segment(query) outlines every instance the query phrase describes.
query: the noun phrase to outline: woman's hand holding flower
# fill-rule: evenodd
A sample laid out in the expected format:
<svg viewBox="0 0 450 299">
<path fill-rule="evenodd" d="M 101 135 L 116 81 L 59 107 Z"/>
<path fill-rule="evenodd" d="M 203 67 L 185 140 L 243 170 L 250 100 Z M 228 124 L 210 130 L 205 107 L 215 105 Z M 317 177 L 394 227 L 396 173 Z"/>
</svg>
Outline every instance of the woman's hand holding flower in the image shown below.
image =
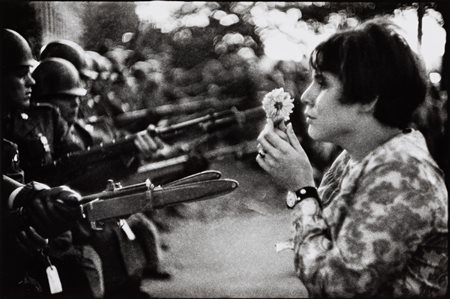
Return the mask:
<svg viewBox="0 0 450 299">
<path fill-rule="evenodd" d="M 273 120 L 269 119 L 265 128 L 258 137 L 259 147 L 264 152 L 264 156 L 258 155 L 256 160 L 261 167 L 273 177 L 280 186 L 293 191 L 306 186 L 315 186 L 312 167 L 306 154 L 297 138 L 292 128 L 292 124 L 288 124 L 285 132 L 278 128 L 274 128 Z"/>
</svg>

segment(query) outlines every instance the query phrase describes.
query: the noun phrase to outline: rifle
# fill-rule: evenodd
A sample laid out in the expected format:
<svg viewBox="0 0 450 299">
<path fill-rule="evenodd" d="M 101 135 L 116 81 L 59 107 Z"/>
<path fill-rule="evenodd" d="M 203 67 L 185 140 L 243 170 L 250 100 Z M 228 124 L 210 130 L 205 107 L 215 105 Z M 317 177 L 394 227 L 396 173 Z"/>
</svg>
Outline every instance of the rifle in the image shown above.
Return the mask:
<svg viewBox="0 0 450 299">
<path fill-rule="evenodd" d="M 145 122 L 145 127 L 149 124 L 151 119 L 162 119 L 178 115 L 189 114 L 204 111 L 209 109 L 213 109 L 218 111 L 227 109 L 240 104 L 243 100 L 243 98 L 232 98 L 224 100 L 219 100 L 216 98 L 208 98 L 206 99 L 193 101 L 185 103 L 161 105 L 153 108 L 143 109 L 122 113 L 113 117 L 112 119 L 115 126 L 121 128 L 127 127 L 138 123 Z M 102 117 L 89 117 L 87 121 L 89 123 L 94 123 L 100 121 Z"/>
<path fill-rule="evenodd" d="M 241 111 L 233 109 L 217 112 L 212 112 L 203 116 L 175 124 L 165 127 L 157 127 L 151 126 L 147 129 L 152 136 L 156 136 L 167 142 L 177 138 L 188 131 L 190 133 L 205 134 L 218 130 L 227 129 L 236 124 L 242 127 L 247 122 L 262 119 L 265 115 L 264 109 L 261 106 Z M 137 134 L 130 135 L 121 140 L 92 147 L 84 151 L 71 152 L 56 160 L 51 164 L 44 167 L 43 171 L 50 173 L 54 172 L 60 177 L 66 178 L 74 177 L 74 173 L 78 173 L 83 170 L 96 163 L 125 154 L 135 154 L 139 151 L 134 142 Z"/>
<path fill-rule="evenodd" d="M 242 157 L 249 154 L 256 153 L 257 151 L 256 141 L 247 141 L 236 145 L 232 145 L 208 151 L 200 154 L 209 161 L 222 158 L 229 155 L 232 155 L 238 158 Z M 160 161 L 149 163 L 138 168 L 137 173 L 140 174 L 145 173 L 147 176 L 152 177 L 165 173 L 165 170 L 175 166 L 181 165 L 189 161 L 191 155 L 187 154 L 183 154 L 175 157 Z"/>
<path fill-rule="evenodd" d="M 236 180 L 228 179 L 221 179 L 222 173 L 216 170 L 209 170 L 194 174 L 161 186 L 155 186 L 151 183 L 150 179 L 146 179 L 145 182 L 123 187 L 121 185 L 110 180 L 105 191 L 85 196 L 82 198 L 80 203 L 83 211 L 83 216 L 89 221 L 94 229 L 97 221 L 112 219 L 119 219 L 140 212 L 148 211 L 182 203 L 187 203 L 206 200 L 227 194 L 235 190 L 240 185 Z"/>
<path fill-rule="evenodd" d="M 84 196 L 80 201 L 80 217 L 89 220 L 93 229 L 98 229 L 97 221 L 124 218 L 136 213 L 162 208 L 172 205 L 206 200 L 227 194 L 235 190 L 240 185 L 236 180 L 228 179 L 221 179 L 221 172 L 214 170 L 208 170 L 174 181 L 162 186 L 154 186 L 148 178 L 145 182 L 123 187 L 119 183 L 109 180 L 105 191 Z M 3 175 L 3 181 L 17 188 L 24 185 Z M 27 219 L 20 219 L 20 225 L 26 227 Z"/>
</svg>

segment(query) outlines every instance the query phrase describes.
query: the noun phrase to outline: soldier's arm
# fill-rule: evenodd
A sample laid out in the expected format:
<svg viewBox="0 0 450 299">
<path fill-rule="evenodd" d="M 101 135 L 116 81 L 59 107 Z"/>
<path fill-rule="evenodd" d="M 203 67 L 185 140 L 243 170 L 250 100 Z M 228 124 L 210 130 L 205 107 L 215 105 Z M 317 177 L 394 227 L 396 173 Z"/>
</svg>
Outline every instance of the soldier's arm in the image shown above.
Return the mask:
<svg viewBox="0 0 450 299">
<path fill-rule="evenodd" d="M 81 197 L 78 193 L 66 186 L 60 186 L 51 188 L 44 184 L 36 182 L 31 182 L 24 185 L 3 174 L 2 187 L 2 195 L 7 198 L 8 220 L 10 228 L 19 233 L 31 227 L 41 236 L 46 238 L 56 236 L 72 227 L 81 215 L 81 209 L 79 203 Z"/>
</svg>

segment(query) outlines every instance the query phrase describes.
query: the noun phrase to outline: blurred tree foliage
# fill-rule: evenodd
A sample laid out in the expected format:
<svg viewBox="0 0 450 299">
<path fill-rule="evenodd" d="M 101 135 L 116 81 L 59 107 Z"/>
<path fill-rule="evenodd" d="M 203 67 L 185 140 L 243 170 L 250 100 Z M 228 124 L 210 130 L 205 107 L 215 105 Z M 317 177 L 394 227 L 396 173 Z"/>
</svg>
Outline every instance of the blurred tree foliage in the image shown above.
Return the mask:
<svg viewBox="0 0 450 299">
<path fill-rule="evenodd" d="M 202 15 L 205 10 L 209 10 L 208 17 L 209 21 L 207 26 L 195 26 L 177 25 L 175 29 L 162 35 L 161 30 L 154 28 L 151 24 L 143 28 L 135 45 L 137 50 L 143 51 L 145 47 L 150 47 L 157 51 L 161 50 L 162 44 L 168 44 L 173 52 L 173 66 L 178 67 L 190 68 L 206 59 L 214 58 L 225 52 L 237 52 L 244 47 L 248 47 L 252 49 L 257 58 L 264 54 L 263 41 L 264 29 L 255 24 L 254 10 L 261 9 L 274 13 L 279 12 L 286 13 L 293 9 L 299 11 L 299 21 L 305 22 L 318 33 L 322 29 L 329 23 L 333 15 L 340 14 L 345 17 L 338 28 L 344 28 L 348 25 L 345 21 L 351 18 L 355 18 L 362 21 L 377 15 L 392 14 L 395 9 L 411 6 L 418 7 L 418 3 L 408 2 L 205 2 L 200 5 L 195 5 L 190 2 L 186 2 L 173 13 L 173 20 L 181 20 Z M 235 18 L 234 22 L 226 25 L 222 24 L 219 15 Z M 433 2 L 421 2 L 422 9 L 436 8 L 437 4 Z M 231 33 L 236 35 L 233 40 L 240 39 L 240 42 L 229 42 Z M 268 24 L 266 28 L 276 28 L 278 24 Z"/>
<path fill-rule="evenodd" d="M 102 53 L 105 52 L 105 47 L 110 48 L 122 44 L 122 35 L 127 32 L 136 32 L 139 25 L 139 19 L 135 12 L 136 6 L 134 2 L 86 2 L 85 12 L 83 18 L 84 26 L 83 43 L 86 49 L 90 49 L 98 51 Z"/>
</svg>

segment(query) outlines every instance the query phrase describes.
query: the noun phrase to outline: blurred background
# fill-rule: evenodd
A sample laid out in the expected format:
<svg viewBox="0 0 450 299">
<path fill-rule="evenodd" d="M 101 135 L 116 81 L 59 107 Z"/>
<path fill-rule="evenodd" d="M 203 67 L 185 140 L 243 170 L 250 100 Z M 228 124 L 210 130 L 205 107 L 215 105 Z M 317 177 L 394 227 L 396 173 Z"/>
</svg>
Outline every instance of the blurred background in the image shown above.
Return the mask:
<svg viewBox="0 0 450 299">
<path fill-rule="evenodd" d="M 349 3 L 325 2 L 183 2 L 173 1 L 129 2 L 85 2 L 7 1 L 0 4 L 2 26 L 17 30 L 29 41 L 36 57 L 44 44 L 56 39 L 68 39 L 79 43 L 85 50 L 98 53 L 107 58 L 108 64 L 103 75 L 111 82 L 107 94 L 124 113 L 171 103 L 177 104 L 210 98 L 220 101 L 231 99 L 241 99 L 237 108 L 246 109 L 259 105 L 265 93 L 275 88 L 283 87 L 298 101 L 309 79 L 308 56 L 317 43 L 337 30 L 355 26 L 368 18 L 378 15 L 388 15 L 400 26 L 412 48 L 423 57 L 427 70 L 430 89 L 426 102 L 417 113 L 415 124 L 426 136 L 430 150 L 440 166 L 448 173 L 447 97 L 449 68 L 448 59 L 448 40 L 449 8 L 446 1 L 430 2 L 353 2 Z M 307 137 L 301 112 L 302 106 L 298 103 L 291 118 L 296 131 L 311 156 L 318 171 L 317 178 L 334 157 L 337 150 L 326 144 L 316 144 Z M 245 131 L 249 140 L 254 138 L 260 127 Z"/>
</svg>

